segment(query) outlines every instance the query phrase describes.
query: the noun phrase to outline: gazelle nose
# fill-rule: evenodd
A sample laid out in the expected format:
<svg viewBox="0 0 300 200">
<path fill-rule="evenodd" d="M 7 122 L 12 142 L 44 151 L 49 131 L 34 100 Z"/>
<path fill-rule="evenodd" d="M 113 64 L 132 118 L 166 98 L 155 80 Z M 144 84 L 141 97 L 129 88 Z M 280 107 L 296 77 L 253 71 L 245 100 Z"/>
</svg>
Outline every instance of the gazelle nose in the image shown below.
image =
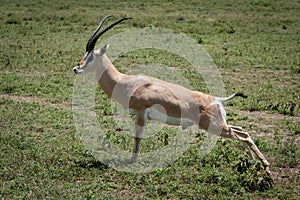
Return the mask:
<svg viewBox="0 0 300 200">
<path fill-rule="evenodd" d="M 75 74 L 79 74 L 79 70 L 76 68 L 73 69 L 73 70 Z"/>
<path fill-rule="evenodd" d="M 80 74 L 84 73 L 84 70 L 83 69 L 79 69 L 76 67 L 74 68 L 73 69 L 74 73 L 76 74 Z"/>
</svg>

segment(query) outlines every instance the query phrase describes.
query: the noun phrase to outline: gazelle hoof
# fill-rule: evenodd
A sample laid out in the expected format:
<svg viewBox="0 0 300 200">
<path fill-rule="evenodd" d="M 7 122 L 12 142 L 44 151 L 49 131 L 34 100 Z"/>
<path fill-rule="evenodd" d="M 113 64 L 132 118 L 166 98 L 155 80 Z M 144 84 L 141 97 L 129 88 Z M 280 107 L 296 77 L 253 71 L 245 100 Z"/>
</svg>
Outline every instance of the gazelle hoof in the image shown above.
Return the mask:
<svg viewBox="0 0 300 200">
<path fill-rule="evenodd" d="M 269 166 L 265 168 L 266 173 L 269 175 L 271 175 L 271 172 Z"/>
</svg>

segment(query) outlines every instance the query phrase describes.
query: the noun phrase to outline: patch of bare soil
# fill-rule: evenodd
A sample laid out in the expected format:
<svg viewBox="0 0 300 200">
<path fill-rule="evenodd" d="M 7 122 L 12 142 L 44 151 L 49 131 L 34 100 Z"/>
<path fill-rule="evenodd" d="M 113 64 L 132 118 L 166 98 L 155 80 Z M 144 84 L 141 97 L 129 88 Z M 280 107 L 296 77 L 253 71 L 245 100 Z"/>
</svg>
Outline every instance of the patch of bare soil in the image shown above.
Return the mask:
<svg viewBox="0 0 300 200">
<path fill-rule="evenodd" d="M 61 109 L 65 109 L 66 110 L 71 109 L 71 105 L 63 104 L 59 104 L 55 103 L 47 102 L 37 97 L 33 96 L 28 97 L 18 96 L 11 95 L 5 94 L 0 94 L 0 98 L 8 99 L 14 101 L 29 103 L 36 103 L 40 105 L 46 106 L 53 107 Z"/>
<path fill-rule="evenodd" d="M 251 111 L 253 112 L 248 111 L 238 110 L 233 110 L 233 109 L 231 110 L 241 115 L 247 116 L 251 119 L 263 118 L 274 121 L 275 120 L 284 120 L 289 119 L 295 121 L 299 121 L 300 119 L 299 117 L 293 116 L 288 116 L 276 113 L 274 113 L 270 114 L 265 112 L 259 111 Z"/>
<path fill-rule="evenodd" d="M 283 127 L 281 122 L 284 121 L 290 121 L 295 124 L 299 124 L 300 122 L 300 117 L 296 116 L 288 116 L 276 113 L 272 113 L 272 114 L 266 112 L 258 111 L 254 111 L 250 112 L 250 111 L 239 110 L 232 107 L 226 107 L 227 110 L 237 114 L 244 117 L 248 117 L 248 119 L 247 120 L 239 121 L 243 123 L 249 124 L 253 127 L 257 127 L 259 129 L 257 130 L 246 130 L 251 134 L 252 134 L 256 136 L 267 136 L 274 135 L 271 133 L 275 131 L 273 130 L 276 128 L 281 132 L 283 133 L 290 132 L 287 127 Z M 270 130 L 267 132 L 261 132 L 261 130 Z"/>
<path fill-rule="evenodd" d="M 46 73 L 40 72 L 29 73 L 17 72 L 19 71 L 15 72 L 11 72 L 8 71 L 4 72 L 5 74 L 10 75 L 12 74 L 20 76 L 31 77 L 46 77 L 47 75 Z"/>
</svg>

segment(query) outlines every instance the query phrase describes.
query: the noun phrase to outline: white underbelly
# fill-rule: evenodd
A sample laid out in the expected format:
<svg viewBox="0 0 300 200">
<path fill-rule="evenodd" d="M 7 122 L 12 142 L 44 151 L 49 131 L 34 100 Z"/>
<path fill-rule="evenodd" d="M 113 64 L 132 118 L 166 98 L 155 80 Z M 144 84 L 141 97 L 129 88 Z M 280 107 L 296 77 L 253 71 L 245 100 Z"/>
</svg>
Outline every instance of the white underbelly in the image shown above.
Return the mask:
<svg viewBox="0 0 300 200">
<path fill-rule="evenodd" d="M 166 124 L 178 126 L 180 126 L 184 129 L 195 124 L 194 122 L 189 119 L 185 118 L 177 118 L 166 115 L 168 114 L 162 113 L 152 108 L 151 108 L 147 110 L 148 114 L 148 115 L 151 119 L 158 120 Z"/>
<path fill-rule="evenodd" d="M 183 130 L 190 126 L 195 125 L 195 121 L 194 123 L 192 120 L 185 118 L 178 118 L 169 116 L 165 113 L 160 112 L 153 108 L 147 108 L 145 114 L 145 119 L 149 117 L 150 119 L 157 120 L 165 124 L 177 126 L 181 126 Z M 124 109 L 125 111 L 126 112 L 130 114 L 136 114 L 136 112 L 132 109 Z"/>
</svg>

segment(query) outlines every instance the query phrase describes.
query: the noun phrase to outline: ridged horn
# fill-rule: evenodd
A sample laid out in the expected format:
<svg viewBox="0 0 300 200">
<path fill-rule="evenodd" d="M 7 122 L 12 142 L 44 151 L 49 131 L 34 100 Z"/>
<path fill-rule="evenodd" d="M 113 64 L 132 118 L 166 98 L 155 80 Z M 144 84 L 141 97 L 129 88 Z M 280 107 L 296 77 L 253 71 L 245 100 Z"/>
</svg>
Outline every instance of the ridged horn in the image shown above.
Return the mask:
<svg viewBox="0 0 300 200">
<path fill-rule="evenodd" d="M 86 48 L 86 52 L 92 52 L 90 51 L 94 50 L 95 45 L 100 36 L 102 35 L 110 29 L 116 25 L 120 23 L 125 20 L 129 19 L 133 19 L 128 17 L 127 17 L 120 19 L 112 24 L 103 29 L 102 31 L 98 32 L 107 18 L 111 17 L 113 16 L 107 15 L 109 16 L 105 16 L 100 22 L 98 26 L 90 37 L 87 43 Z"/>
</svg>

